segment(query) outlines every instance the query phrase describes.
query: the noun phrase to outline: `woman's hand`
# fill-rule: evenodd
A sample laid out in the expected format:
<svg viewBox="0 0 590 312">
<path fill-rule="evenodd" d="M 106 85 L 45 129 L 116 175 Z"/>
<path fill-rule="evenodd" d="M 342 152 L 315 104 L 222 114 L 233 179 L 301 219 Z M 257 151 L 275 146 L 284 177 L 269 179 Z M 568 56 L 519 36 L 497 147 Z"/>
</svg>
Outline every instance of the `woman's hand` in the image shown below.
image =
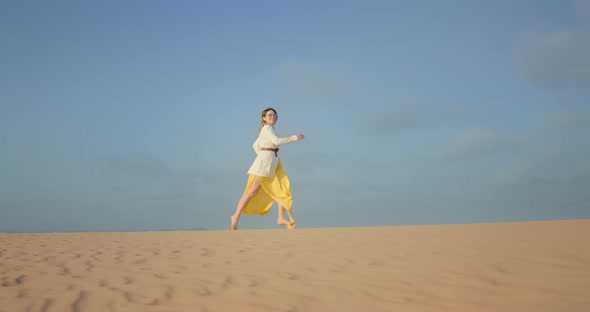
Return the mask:
<svg viewBox="0 0 590 312">
<path fill-rule="evenodd" d="M 302 134 L 298 134 L 300 135 L 297 135 L 298 140 L 303 140 L 304 139 L 304 135 Z"/>
</svg>

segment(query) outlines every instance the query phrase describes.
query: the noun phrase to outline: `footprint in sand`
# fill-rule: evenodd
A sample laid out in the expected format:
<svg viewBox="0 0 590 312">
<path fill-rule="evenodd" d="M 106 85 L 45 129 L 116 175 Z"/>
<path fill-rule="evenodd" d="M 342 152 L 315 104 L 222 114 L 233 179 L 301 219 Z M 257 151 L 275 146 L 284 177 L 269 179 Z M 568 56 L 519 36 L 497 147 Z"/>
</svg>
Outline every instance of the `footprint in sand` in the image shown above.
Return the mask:
<svg viewBox="0 0 590 312">
<path fill-rule="evenodd" d="M 277 274 L 279 277 L 291 280 L 296 280 L 300 279 L 298 275 L 287 272 L 277 272 Z"/>
</svg>

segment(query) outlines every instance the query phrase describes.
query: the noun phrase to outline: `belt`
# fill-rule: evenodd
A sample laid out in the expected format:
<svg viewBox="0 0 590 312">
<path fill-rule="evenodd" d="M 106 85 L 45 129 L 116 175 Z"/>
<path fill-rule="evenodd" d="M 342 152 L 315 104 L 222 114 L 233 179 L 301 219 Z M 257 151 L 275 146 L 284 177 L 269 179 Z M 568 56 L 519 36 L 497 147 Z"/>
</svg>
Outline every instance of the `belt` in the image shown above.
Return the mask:
<svg viewBox="0 0 590 312">
<path fill-rule="evenodd" d="M 279 150 L 279 148 L 261 148 L 262 151 L 271 151 L 275 153 L 275 156 L 278 156 L 277 153 Z"/>
</svg>

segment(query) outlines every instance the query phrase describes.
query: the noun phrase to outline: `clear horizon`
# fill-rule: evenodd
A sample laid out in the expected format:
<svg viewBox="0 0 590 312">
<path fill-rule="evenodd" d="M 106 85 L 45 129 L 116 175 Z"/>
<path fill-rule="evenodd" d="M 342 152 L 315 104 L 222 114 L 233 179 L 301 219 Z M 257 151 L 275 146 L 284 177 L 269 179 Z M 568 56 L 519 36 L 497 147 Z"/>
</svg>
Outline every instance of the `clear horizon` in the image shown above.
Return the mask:
<svg viewBox="0 0 590 312">
<path fill-rule="evenodd" d="M 229 220 L 246 185 L 248 168 L 256 156 L 252 149 L 263 108 L 274 107 L 279 114 L 276 131 L 283 137 L 303 133 L 307 139 L 281 147 L 280 155 L 292 185 L 294 215 L 298 228 L 450 224 L 580 219 L 590 219 L 590 30 L 590 2 L 586 1 L 367 1 L 145 1 L 130 1 L 0 1 L 0 147 L 0 232 L 85 232 L 193 229 L 220 230 L 229 228 Z M 276 204 L 267 216 L 242 216 L 240 229 L 276 229 Z"/>
</svg>

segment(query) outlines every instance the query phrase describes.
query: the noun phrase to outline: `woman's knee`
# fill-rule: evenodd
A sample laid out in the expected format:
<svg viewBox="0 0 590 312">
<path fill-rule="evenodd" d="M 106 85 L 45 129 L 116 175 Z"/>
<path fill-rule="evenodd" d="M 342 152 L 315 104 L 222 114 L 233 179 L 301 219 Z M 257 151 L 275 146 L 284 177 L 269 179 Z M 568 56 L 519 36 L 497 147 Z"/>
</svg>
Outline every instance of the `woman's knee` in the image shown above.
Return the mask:
<svg viewBox="0 0 590 312">
<path fill-rule="evenodd" d="M 258 183 L 255 183 L 246 194 L 246 198 L 247 197 L 250 199 L 256 196 L 256 195 L 260 189 L 260 185 L 255 185 Z"/>
<path fill-rule="evenodd" d="M 259 190 L 260 190 L 261 186 L 260 181 L 259 183 L 258 179 L 255 179 L 253 182 L 249 191 L 247 194 L 248 197 L 251 198 L 255 197 Z"/>
</svg>

